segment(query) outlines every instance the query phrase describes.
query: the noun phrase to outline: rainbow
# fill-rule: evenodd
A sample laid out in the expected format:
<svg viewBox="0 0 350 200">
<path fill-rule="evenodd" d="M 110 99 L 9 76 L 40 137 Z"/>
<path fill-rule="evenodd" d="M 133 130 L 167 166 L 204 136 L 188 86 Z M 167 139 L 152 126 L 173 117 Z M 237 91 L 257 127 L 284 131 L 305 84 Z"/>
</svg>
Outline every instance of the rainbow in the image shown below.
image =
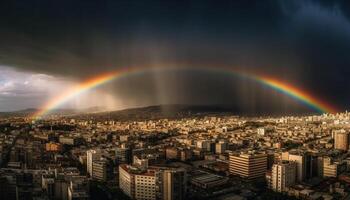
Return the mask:
<svg viewBox="0 0 350 200">
<path fill-rule="evenodd" d="M 211 71 L 215 71 L 227 73 L 252 80 L 260 84 L 267 86 L 292 98 L 301 102 L 316 111 L 320 113 L 336 113 L 337 109 L 329 104 L 317 98 L 310 93 L 304 90 L 295 87 L 289 84 L 277 79 L 266 76 L 257 75 L 227 68 L 217 67 L 205 67 L 203 68 L 198 68 L 201 70 L 206 69 Z M 91 78 L 84 81 L 50 100 L 37 112 L 31 117 L 35 119 L 40 118 L 56 108 L 82 93 L 106 83 L 112 80 L 121 78 L 126 76 L 133 75 L 140 73 L 146 72 L 150 70 L 179 69 L 184 69 L 182 68 L 162 68 L 158 67 L 144 68 L 137 68 L 130 67 L 126 68 L 122 68 L 113 72 L 102 74 Z M 187 69 L 192 69 L 190 68 L 184 68 Z"/>
<path fill-rule="evenodd" d="M 59 95 L 53 98 L 44 105 L 43 105 L 41 109 L 36 112 L 32 117 L 36 119 L 42 117 L 53 109 L 54 109 L 65 103 L 75 97 L 82 93 L 98 86 L 112 80 L 116 77 L 117 77 L 118 73 L 114 72 L 115 73 L 110 73 L 102 74 L 100 75 L 87 80 L 73 87 Z"/>
<path fill-rule="evenodd" d="M 323 101 L 315 97 L 308 92 L 304 91 L 289 84 L 273 78 L 267 77 L 257 77 L 255 80 L 274 89 L 295 99 L 307 105 L 317 111 L 321 113 L 338 113 L 337 109 L 330 105 L 330 104 Z"/>
</svg>

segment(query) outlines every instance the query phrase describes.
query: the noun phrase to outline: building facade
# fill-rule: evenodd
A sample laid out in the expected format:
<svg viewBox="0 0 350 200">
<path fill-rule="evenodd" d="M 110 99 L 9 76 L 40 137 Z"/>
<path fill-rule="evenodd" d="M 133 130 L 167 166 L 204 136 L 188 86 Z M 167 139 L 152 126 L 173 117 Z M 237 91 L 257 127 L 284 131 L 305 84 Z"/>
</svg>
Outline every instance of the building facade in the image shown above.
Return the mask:
<svg viewBox="0 0 350 200">
<path fill-rule="evenodd" d="M 186 199 L 187 183 L 187 175 L 185 170 L 183 169 L 163 169 L 165 170 L 160 170 L 156 173 L 157 189 L 157 200 L 181 200 Z"/>
<path fill-rule="evenodd" d="M 98 160 L 101 158 L 102 154 L 100 150 L 88 150 L 87 153 L 87 172 L 90 176 L 91 178 L 93 175 L 93 161 Z"/>
<path fill-rule="evenodd" d="M 229 157 L 229 168 L 230 174 L 235 175 L 237 175 L 248 180 L 255 179 L 264 178 L 265 176 L 266 171 L 267 167 L 267 155 L 264 153 L 242 153 L 240 154 L 231 154 Z"/>
<path fill-rule="evenodd" d="M 271 183 L 271 189 L 275 191 L 280 192 L 286 191 L 286 188 L 293 186 L 296 182 L 296 163 L 293 161 L 282 161 L 279 163 L 275 164 L 272 166 Z"/>
<path fill-rule="evenodd" d="M 121 164 L 119 167 L 119 186 L 122 191 L 128 196 L 132 199 L 141 200 L 156 200 L 156 181 L 155 172 L 151 170 L 147 170 L 143 171 L 137 168 L 125 164 Z"/>
<path fill-rule="evenodd" d="M 349 134 L 345 132 L 335 132 L 334 135 L 334 148 L 339 150 L 348 151 L 349 149 Z"/>
</svg>

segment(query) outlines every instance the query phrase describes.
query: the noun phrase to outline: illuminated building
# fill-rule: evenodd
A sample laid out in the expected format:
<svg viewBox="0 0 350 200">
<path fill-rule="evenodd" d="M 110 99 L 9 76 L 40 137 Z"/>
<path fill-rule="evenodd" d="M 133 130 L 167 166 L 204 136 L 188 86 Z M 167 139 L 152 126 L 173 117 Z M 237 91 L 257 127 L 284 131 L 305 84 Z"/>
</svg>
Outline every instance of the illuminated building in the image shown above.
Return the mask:
<svg viewBox="0 0 350 200">
<path fill-rule="evenodd" d="M 91 178 L 93 175 L 93 161 L 98 160 L 101 158 L 102 154 L 101 150 L 97 149 L 98 150 L 88 150 L 87 153 L 87 172 L 90 176 Z"/>
<path fill-rule="evenodd" d="M 348 151 L 349 149 L 349 134 L 344 132 L 335 132 L 334 135 L 334 148 L 339 150 Z"/>
<path fill-rule="evenodd" d="M 151 170 L 140 170 L 139 168 L 133 167 L 129 165 L 124 164 L 120 164 L 122 165 L 119 165 L 119 186 L 122 191 L 128 196 L 133 199 L 140 200 L 155 200 L 156 198 L 156 181 L 155 172 Z"/>
<path fill-rule="evenodd" d="M 267 155 L 263 153 L 242 153 L 237 155 L 233 154 L 232 153 L 229 157 L 229 168 L 230 174 L 235 175 L 237 175 L 248 180 L 255 179 L 264 178 L 265 176 L 266 171 L 267 167 Z"/>
<path fill-rule="evenodd" d="M 271 183 L 271 189 L 272 189 L 278 192 L 282 192 L 286 190 L 286 188 L 287 188 L 294 185 L 296 181 L 296 163 L 293 161 L 282 161 L 282 162 L 275 164 L 272 166 Z"/>
</svg>

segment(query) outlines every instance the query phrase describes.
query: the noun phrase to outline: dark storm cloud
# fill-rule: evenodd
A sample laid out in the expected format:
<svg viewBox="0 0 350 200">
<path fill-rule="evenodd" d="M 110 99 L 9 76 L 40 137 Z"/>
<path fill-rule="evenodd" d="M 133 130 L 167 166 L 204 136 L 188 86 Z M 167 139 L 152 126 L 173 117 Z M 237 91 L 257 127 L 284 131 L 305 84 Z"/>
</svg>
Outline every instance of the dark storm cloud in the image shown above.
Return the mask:
<svg viewBox="0 0 350 200">
<path fill-rule="evenodd" d="M 350 59 L 347 55 L 350 49 L 349 1 L 219 1 L 89 1 L 12 1 L 0 3 L 0 11 L 3 15 L 0 19 L 0 64 L 28 71 L 81 78 L 125 66 L 143 66 L 175 64 L 191 66 L 212 65 L 225 65 L 235 67 L 245 67 L 258 72 L 275 76 L 293 83 L 300 87 L 305 88 L 345 109 L 350 98 L 348 91 L 350 84 L 348 79 Z M 178 72 L 171 79 L 169 74 L 155 74 L 149 73 L 141 77 L 128 78 L 115 85 L 110 86 L 116 93 L 134 104 L 181 103 L 196 103 L 237 104 L 248 108 L 265 107 L 269 111 L 274 105 L 279 111 L 292 103 L 287 99 L 278 102 L 268 103 L 273 98 L 268 98 L 262 103 L 256 96 L 262 97 L 266 91 L 255 84 L 245 83 L 243 87 L 251 92 L 241 90 L 243 81 L 232 78 L 224 78 L 219 74 L 212 75 L 205 73 Z"/>
<path fill-rule="evenodd" d="M 218 60 L 227 61 L 226 52 L 231 52 L 240 58 L 239 50 L 250 51 L 252 44 L 248 42 L 252 39 L 260 40 L 271 31 L 278 22 L 279 11 L 276 5 L 256 2 L 250 3 L 244 1 L 230 2 L 218 4 L 213 1 L 179 1 L 175 2 L 153 1 L 149 2 L 135 1 L 58 1 L 45 2 L 41 1 L 15 1 L 2 6 L 2 12 L 6 17 L 1 19 L 4 26 L 1 32 L 2 46 L 0 50 L 1 60 L 6 64 L 54 73 L 75 73 L 80 75 L 83 68 L 87 73 L 97 71 L 102 66 L 109 66 L 113 67 L 137 64 L 147 64 L 159 60 L 172 61 L 181 60 L 198 62 L 210 55 L 208 61 L 216 63 Z"/>
</svg>

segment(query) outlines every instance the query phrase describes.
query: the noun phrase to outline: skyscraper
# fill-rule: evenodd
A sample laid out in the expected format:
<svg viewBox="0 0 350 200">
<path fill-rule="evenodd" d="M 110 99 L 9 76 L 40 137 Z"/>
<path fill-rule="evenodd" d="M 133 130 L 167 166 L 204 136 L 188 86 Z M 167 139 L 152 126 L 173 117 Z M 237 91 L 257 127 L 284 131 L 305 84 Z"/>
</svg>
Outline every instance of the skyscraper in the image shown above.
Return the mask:
<svg viewBox="0 0 350 200">
<path fill-rule="evenodd" d="M 304 180 L 305 180 L 307 168 L 306 161 L 306 156 L 304 152 L 300 151 L 292 151 L 290 152 L 286 152 L 282 153 L 282 160 L 288 161 L 295 161 L 296 165 L 296 180 L 297 182 L 301 182 Z"/>
<path fill-rule="evenodd" d="M 98 150 L 95 150 L 92 149 L 87 151 L 87 172 L 90 176 L 91 178 L 93 175 L 93 161 L 98 160 L 101 158 L 102 154 L 101 150 L 97 149 Z"/>
<path fill-rule="evenodd" d="M 119 165 L 119 186 L 122 191 L 128 196 L 133 199 L 140 200 L 155 200 L 156 198 L 156 183 L 155 172 L 152 170 L 141 170 L 138 168 L 128 165 L 124 164 L 120 164 L 122 165 Z"/>
<path fill-rule="evenodd" d="M 220 142 L 215 144 L 215 153 L 220 154 L 224 153 L 227 149 L 228 144 L 226 142 L 220 141 Z"/>
<path fill-rule="evenodd" d="M 282 161 L 278 163 L 277 163 L 272 166 L 271 184 L 271 188 L 275 191 L 280 192 L 287 190 L 285 189 L 295 184 L 296 180 L 296 163 L 293 161 Z"/>
<path fill-rule="evenodd" d="M 124 144 L 122 145 L 120 146 L 122 147 L 116 148 L 115 152 L 116 154 L 116 159 L 119 165 L 120 164 L 130 164 L 132 160 L 132 156 L 131 149 L 129 148 Z"/>
<path fill-rule="evenodd" d="M 92 172 L 92 178 L 93 178 L 100 181 L 106 181 L 110 178 L 112 173 L 112 169 L 110 164 L 108 160 L 104 159 L 102 160 L 94 160 L 92 163 L 93 168 Z"/>
<path fill-rule="evenodd" d="M 120 188 L 128 197 L 133 198 L 134 198 L 135 194 L 135 189 L 134 191 L 135 184 L 135 180 L 134 182 L 135 177 L 134 174 L 130 173 L 129 174 L 128 165 L 124 164 L 120 164 L 122 165 L 119 165 L 119 186 Z"/>
<path fill-rule="evenodd" d="M 77 176 L 73 178 L 70 181 L 68 188 L 68 200 L 86 200 L 90 199 L 88 190 L 89 186 L 88 182 L 86 178 L 82 176 Z"/>
<path fill-rule="evenodd" d="M 156 173 L 157 187 L 157 199 L 160 200 L 182 200 L 186 198 L 187 182 L 187 178 L 186 171 L 183 169 L 164 169 L 160 170 Z"/>
</svg>

